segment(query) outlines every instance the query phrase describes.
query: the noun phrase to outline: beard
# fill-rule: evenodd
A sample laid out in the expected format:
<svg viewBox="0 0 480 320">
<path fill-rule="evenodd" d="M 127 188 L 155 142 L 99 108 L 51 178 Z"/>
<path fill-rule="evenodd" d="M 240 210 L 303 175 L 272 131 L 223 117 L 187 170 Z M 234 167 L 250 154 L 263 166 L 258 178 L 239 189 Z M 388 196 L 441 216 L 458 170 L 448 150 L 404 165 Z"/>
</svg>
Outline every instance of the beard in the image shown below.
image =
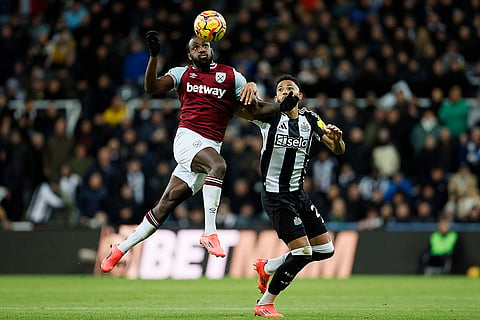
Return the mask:
<svg viewBox="0 0 480 320">
<path fill-rule="evenodd" d="M 211 58 L 203 59 L 193 59 L 192 61 L 195 66 L 200 70 L 204 71 L 208 71 L 210 70 L 210 66 L 213 60 L 213 57 L 209 57 Z"/>
</svg>

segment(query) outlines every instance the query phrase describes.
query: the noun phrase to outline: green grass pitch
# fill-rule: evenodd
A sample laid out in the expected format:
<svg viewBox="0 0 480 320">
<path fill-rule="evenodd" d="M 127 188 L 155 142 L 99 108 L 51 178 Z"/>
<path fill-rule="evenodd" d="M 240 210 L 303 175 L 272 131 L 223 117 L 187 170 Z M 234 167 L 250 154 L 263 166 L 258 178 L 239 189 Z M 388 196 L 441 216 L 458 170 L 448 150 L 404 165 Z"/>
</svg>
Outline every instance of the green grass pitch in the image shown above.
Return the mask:
<svg viewBox="0 0 480 320">
<path fill-rule="evenodd" d="M 0 275 L 0 319 L 130 319 L 244 319 L 253 318 L 253 305 L 260 296 L 254 279 L 191 280 L 130 280 L 122 278 L 69 275 Z M 276 309 L 288 319 L 334 319 L 363 320 L 367 319 L 398 320 L 426 319 L 471 320 L 480 319 L 480 279 L 473 279 L 461 276 L 427 277 L 419 276 L 353 276 L 348 279 L 297 279 L 276 300 Z"/>
</svg>

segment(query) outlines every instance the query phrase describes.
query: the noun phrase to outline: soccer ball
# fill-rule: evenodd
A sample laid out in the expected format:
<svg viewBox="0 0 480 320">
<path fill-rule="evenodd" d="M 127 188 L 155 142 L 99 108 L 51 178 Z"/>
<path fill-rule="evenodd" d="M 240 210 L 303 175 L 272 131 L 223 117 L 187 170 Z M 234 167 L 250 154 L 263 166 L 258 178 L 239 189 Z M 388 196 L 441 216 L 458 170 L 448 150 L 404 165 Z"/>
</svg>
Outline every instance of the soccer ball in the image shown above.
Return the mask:
<svg viewBox="0 0 480 320">
<path fill-rule="evenodd" d="M 226 22 L 223 16 L 219 12 L 212 10 L 208 10 L 200 13 L 196 18 L 194 22 L 194 31 L 196 36 L 208 42 L 213 42 L 221 40 L 225 34 L 227 27 Z"/>
</svg>

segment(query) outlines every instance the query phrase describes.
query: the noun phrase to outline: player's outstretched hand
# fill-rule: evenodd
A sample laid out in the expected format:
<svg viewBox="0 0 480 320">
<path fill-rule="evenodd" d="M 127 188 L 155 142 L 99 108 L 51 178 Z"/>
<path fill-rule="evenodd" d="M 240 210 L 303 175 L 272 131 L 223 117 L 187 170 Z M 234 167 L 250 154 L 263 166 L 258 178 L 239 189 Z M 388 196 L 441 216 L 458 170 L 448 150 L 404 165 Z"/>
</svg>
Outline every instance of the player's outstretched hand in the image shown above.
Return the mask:
<svg viewBox="0 0 480 320">
<path fill-rule="evenodd" d="M 297 104 L 299 101 L 300 100 L 298 96 L 294 96 L 292 91 L 291 90 L 287 97 L 280 103 L 280 110 L 286 112 L 284 111 L 289 111 L 293 109 Z"/>
<path fill-rule="evenodd" d="M 329 138 L 334 141 L 338 141 L 342 140 L 343 134 L 342 130 L 341 130 L 336 126 L 332 124 L 329 124 L 322 128 L 322 129 L 327 136 Z"/>
<path fill-rule="evenodd" d="M 263 99 L 259 96 L 258 89 L 255 83 L 253 82 L 247 82 L 242 88 L 240 92 L 240 101 L 244 103 L 246 105 L 251 105 L 255 97 L 257 100 L 262 101 Z"/>
<path fill-rule="evenodd" d="M 155 57 L 160 53 L 160 42 L 159 40 L 157 31 L 148 31 L 146 34 L 146 40 L 150 56 Z"/>
</svg>

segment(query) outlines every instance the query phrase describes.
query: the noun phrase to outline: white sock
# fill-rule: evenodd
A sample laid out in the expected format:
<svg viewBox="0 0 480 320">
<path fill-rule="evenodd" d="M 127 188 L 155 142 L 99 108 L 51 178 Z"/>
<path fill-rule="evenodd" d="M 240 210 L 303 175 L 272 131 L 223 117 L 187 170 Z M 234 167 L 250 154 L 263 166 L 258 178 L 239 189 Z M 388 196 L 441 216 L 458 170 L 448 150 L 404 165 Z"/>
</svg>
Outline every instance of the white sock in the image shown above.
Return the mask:
<svg viewBox="0 0 480 320">
<path fill-rule="evenodd" d="M 268 292 L 268 289 L 263 295 L 259 301 L 258 301 L 257 305 L 260 305 L 273 304 L 275 299 L 277 296 L 278 295 L 274 295 Z"/>
<path fill-rule="evenodd" d="M 119 244 L 118 249 L 125 253 L 129 250 L 135 245 L 147 238 L 157 230 L 157 226 L 153 225 L 150 221 L 157 221 L 153 218 L 153 214 L 150 210 L 145 216 L 143 220 L 133 232 L 129 236 L 126 240 Z"/>
<path fill-rule="evenodd" d="M 203 191 L 204 210 L 205 216 L 205 229 L 204 234 L 206 235 L 217 234 L 216 223 L 216 217 L 217 211 L 220 201 L 222 190 L 222 180 L 211 176 L 206 176 L 204 184 L 202 191 Z"/>
<path fill-rule="evenodd" d="M 277 270 L 280 265 L 284 263 L 286 258 L 290 252 L 288 252 L 284 254 L 283 255 L 276 258 L 268 259 L 267 263 L 265 264 L 264 269 L 266 273 L 271 275 L 272 274 Z"/>
</svg>

